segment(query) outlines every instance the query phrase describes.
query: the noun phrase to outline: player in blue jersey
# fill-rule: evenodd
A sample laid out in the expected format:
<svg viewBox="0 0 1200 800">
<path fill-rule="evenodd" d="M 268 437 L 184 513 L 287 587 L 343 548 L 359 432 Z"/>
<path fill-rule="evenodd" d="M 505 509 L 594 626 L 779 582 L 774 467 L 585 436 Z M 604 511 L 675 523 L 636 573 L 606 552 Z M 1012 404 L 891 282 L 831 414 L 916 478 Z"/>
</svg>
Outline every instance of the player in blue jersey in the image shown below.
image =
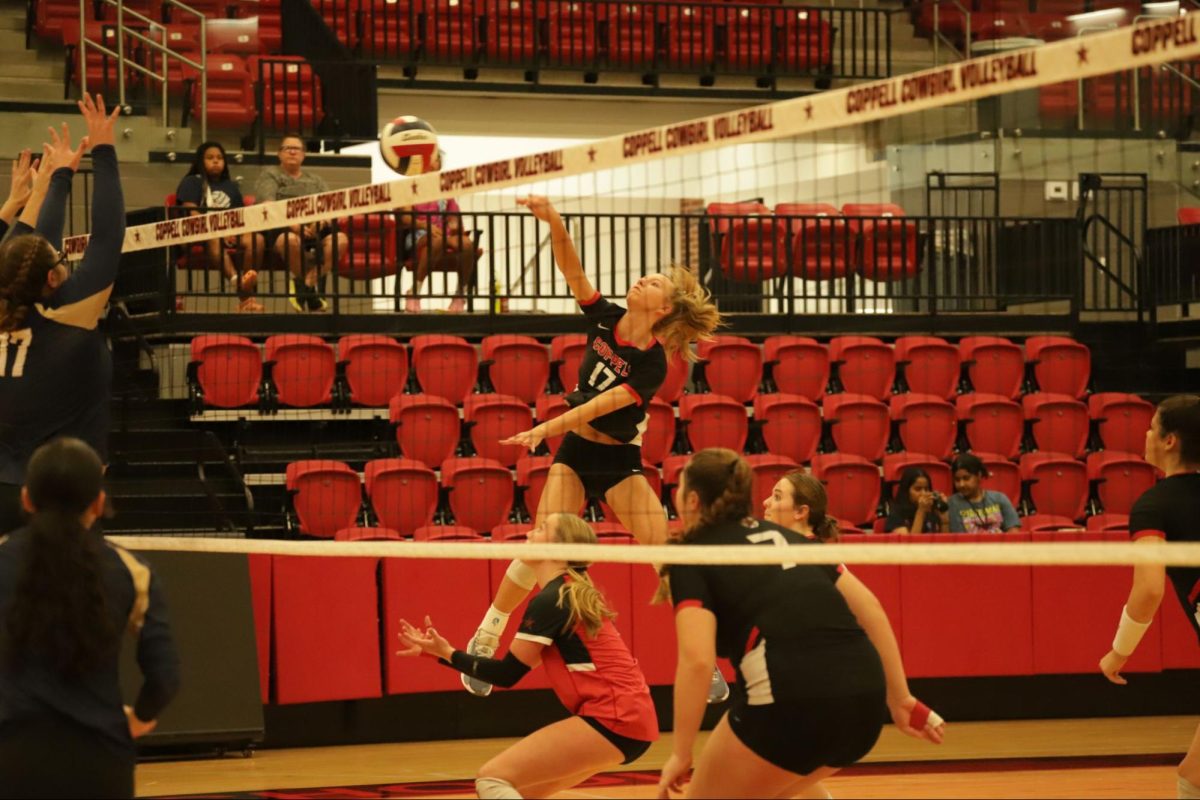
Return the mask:
<svg viewBox="0 0 1200 800">
<path fill-rule="evenodd" d="M 19 496 L 27 461 L 37 447 L 59 435 L 82 439 L 106 460 L 113 361 L 104 334 L 97 328 L 114 283 L 125 231 L 125 213 L 114 140 L 114 125 L 119 109 L 107 114 L 102 98 L 86 96 L 78 103 L 89 133 L 74 149 L 65 123 L 60 133 L 51 129 L 52 143 L 46 146 L 33 195 L 45 195 L 33 230 L 19 223 L 0 247 L 0 535 L 22 525 Z M 70 272 L 61 249 L 66 205 L 73 176 L 83 152 L 90 147 L 94 174 L 91 235 L 82 263 Z"/>
</svg>

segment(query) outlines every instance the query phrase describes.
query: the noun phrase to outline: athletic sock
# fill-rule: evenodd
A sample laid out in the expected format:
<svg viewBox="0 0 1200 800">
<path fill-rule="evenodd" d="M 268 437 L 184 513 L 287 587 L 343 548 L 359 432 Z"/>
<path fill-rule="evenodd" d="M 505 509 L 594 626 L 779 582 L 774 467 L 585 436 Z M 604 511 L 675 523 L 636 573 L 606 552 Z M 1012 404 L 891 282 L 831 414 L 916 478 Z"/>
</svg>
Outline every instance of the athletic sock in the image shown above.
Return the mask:
<svg viewBox="0 0 1200 800">
<path fill-rule="evenodd" d="M 1200 800 L 1200 786 L 1195 785 L 1182 776 L 1178 776 L 1177 783 L 1177 797 L 1181 800 Z"/>
<path fill-rule="evenodd" d="M 497 778 L 480 777 L 475 780 L 476 795 L 483 800 L 518 800 L 522 797 L 511 783 Z"/>
</svg>

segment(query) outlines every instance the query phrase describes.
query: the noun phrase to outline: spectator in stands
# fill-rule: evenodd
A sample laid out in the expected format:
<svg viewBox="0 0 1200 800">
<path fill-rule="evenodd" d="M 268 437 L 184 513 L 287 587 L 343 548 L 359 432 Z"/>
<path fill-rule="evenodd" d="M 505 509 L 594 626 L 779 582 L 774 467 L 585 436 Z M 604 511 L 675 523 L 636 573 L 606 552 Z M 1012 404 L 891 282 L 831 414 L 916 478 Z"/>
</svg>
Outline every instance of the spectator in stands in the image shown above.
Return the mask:
<svg viewBox="0 0 1200 800">
<path fill-rule="evenodd" d="M 297 225 L 268 233 L 268 240 L 289 270 L 289 299 L 293 307 L 301 311 L 327 311 L 329 302 L 324 298 L 327 276 L 336 261 L 347 253 L 348 239 L 344 233 L 334 231 L 332 226 L 313 224 Z M 302 171 L 306 150 L 304 142 L 299 136 L 287 135 L 281 141 L 278 153 L 280 167 L 269 167 L 260 172 L 255 192 L 258 203 L 294 198 L 330 191 L 321 175 Z"/>
<path fill-rule="evenodd" d="M 931 478 L 923 468 L 909 467 L 902 472 L 884 528 L 885 532 L 903 534 L 948 532 L 949 526 L 948 503 L 940 493 L 933 491 Z"/>
<path fill-rule="evenodd" d="M 823 484 L 811 475 L 799 470 L 787 474 L 776 483 L 771 494 L 763 501 L 763 518 L 772 523 L 794 530 L 807 538 L 822 541 L 837 541 L 839 537 L 837 520 L 827 514 L 827 495 Z"/>
<path fill-rule="evenodd" d="M 458 314 L 465 309 L 465 294 L 473 282 L 477 262 L 483 251 L 476 247 L 471 232 L 462 230 L 462 219 L 460 207 L 454 199 L 450 198 L 416 205 L 402 209 L 400 224 L 406 228 L 402 240 L 402 260 L 413 259 L 414 281 L 406 300 L 406 312 L 420 313 L 419 291 L 431 268 L 453 269 L 458 275 L 457 289 L 447 311 Z M 440 149 L 430 167 L 430 171 L 440 171 L 444 154 Z"/>
<path fill-rule="evenodd" d="M 116 277 L 125 230 L 125 209 L 112 128 L 119 110 L 107 115 L 102 98 L 86 96 L 79 104 L 87 123 L 88 136 L 73 150 L 65 123 L 61 135 L 52 131 L 53 144 L 46 145 L 33 193 L 13 234 L 0 247 L 0 535 L 21 526 L 20 488 L 24 481 L 26 464 L 35 449 L 56 436 L 77 436 L 103 456 L 107 453 L 112 391 L 112 358 L 105 334 L 98 328 Z M 87 145 L 91 144 L 94 187 L 91 208 L 91 235 L 79 267 L 67 270 L 62 235 L 73 175 Z M 35 232 L 26 234 L 30 209 L 40 205 Z"/>
<path fill-rule="evenodd" d="M 39 447 L 30 459 L 21 501 L 32 516 L 28 524 L 0 541 L 0 785 L 6 797 L 134 797 L 135 739 L 154 729 L 157 719 L 179 688 L 179 660 L 168 622 L 162 587 L 148 566 L 126 551 L 106 542 L 93 525 L 104 509 L 103 464 L 95 451 L 79 439 L 59 438 Z M 123 706 L 119 672 L 121 641 L 126 629 L 135 633 L 137 661 L 145 679 L 132 707 Z"/>
<path fill-rule="evenodd" d="M 956 493 L 948 501 L 949 530 L 953 533 L 994 533 L 1016 531 L 1020 530 L 1020 520 L 1009 498 L 1002 493 L 983 489 L 982 480 L 988 473 L 982 462 L 977 456 L 967 453 L 959 456 L 953 464 L 953 476 Z"/>
<path fill-rule="evenodd" d="M 216 142 L 205 142 L 198 147 L 189 171 L 176 188 L 176 201 L 179 206 L 192 209 L 192 215 L 204 212 L 243 207 L 245 203 L 237 183 L 231 179 L 223 146 Z M 245 312 L 259 312 L 265 310 L 255 297 L 258 270 L 261 266 L 264 250 L 264 236 L 260 233 L 246 233 L 239 236 L 214 238 L 205 243 L 210 269 L 220 269 L 239 298 L 239 310 Z M 239 250 L 241 254 L 241 268 L 235 268 L 233 255 Z"/>
<path fill-rule="evenodd" d="M 10 195 L 0 207 L 0 239 L 4 238 L 11 229 L 18 215 L 22 215 L 29 206 L 37 176 L 38 159 L 33 159 L 30 149 L 24 149 L 18 158 L 12 162 Z M 40 208 L 40 198 L 36 208 L 28 208 L 30 218 L 35 220 Z"/>
</svg>

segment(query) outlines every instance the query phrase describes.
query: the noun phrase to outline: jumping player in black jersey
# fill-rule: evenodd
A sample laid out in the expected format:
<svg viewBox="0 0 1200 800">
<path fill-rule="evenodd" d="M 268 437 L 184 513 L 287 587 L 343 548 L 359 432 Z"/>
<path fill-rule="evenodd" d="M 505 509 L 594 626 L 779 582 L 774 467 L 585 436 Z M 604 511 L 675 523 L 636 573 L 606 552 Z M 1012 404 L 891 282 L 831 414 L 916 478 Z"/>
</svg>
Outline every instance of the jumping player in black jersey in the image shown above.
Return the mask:
<svg viewBox="0 0 1200 800">
<path fill-rule="evenodd" d="M 508 654 L 503 660 L 458 652 L 436 632 L 427 616 L 425 631 L 402 621 L 401 641 L 408 647 L 401 655 L 432 655 L 465 674 L 476 675 L 493 684 L 509 688 L 540 663 L 545 667 L 555 693 L 573 716 L 534 732 L 488 762 L 479 770 L 475 788 L 480 798 L 547 797 L 574 786 L 598 772 L 635 761 L 658 737 L 657 716 L 643 674 L 611 621 L 615 616 L 586 573 L 584 564 L 549 561 L 529 562 L 541 589 L 532 600 Z M 595 534 L 587 523 L 573 514 L 552 514 L 528 534 L 528 543 L 595 544 Z"/>
<path fill-rule="evenodd" d="M 1132 507 L 1130 519 L 1130 535 L 1136 542 L 1183 541 L 1200 541 L 1200 396 L 1182 395 L 1168 398 L 1159 405 L 1146 434 L 1145 458 L 1167 476 L 1144 493 Z M 1113 683 L 1124 685 L 1127 681 L 1120 673 L 1151 623 L 1164 597 L 1166 578 L 1170 579 L 1175 593 L 1196 633 L 1200 637 L 1200 566 L 1170 567 L 1138 564 L 1134 568 L 1133 584 L 1110 651 L 1100 661 L 1100 670 Z M 1199 727 L 1178 770 L 1177 797 L 1200 800 L 1200 731 Z"/>
<path fill-rule="evenodd" d="M 659 798 L 682 789 L 692 764 L 693 747 L 704 713 L 709 674 L 718 655 L 731 658 L 739 678 L 730 708 L 712 733 L 698 763 L 688 797 L 792 797 L 868 754 L 880 734 L 885 707 L 905 734 L 940 743 L 945 724 L 910 693 L 895 637 L 882 607 L 872 593 L 842 566 L 784 564 L 768 566 L 670 566 L 663 586 L 675 605 L 679 657 L 674 692 L 674 747 L 659 783 Z M 784 527 L 750 517 L 752 470 L 734 451 L 714 448 L 696 453 L 682 472 L 674 502 L 685 527 L 683 542 L 704 545 L 797 545 L 817 542 Z"/>
<path fill-rule="evenodd" d="M 517 201 L 550 226 L 554 259 L 589 322 L 588 347 L 580 367 L 577 386 L 567 395 L 570 411 L 504 441 L 534 450 L 546 438 L 565 434 L 545 484 L 536 514 L 539 521 L 554 513 L 578 514 L 589 497 L 605 500 L 623 524 L 643 544 L 663 543 L 667 537 L 667 519 L 661 502 L 642 473 L 641 440 L 646 426 L 648 405 L 666 378 L 668 358 L 692 358 L 690 344 L 711 335 L 721 322 L 720 314 L 691 271 L 677 267 L 668 274 L 645 275 L 628 290 L 625 308 L 602 297 L 588 280 L 562 218 L 545 197 L 533 196 Z M 533 571 L 519 561 L 513 561 L 492 604 L 467 650 L 480 656 L 494 653 L 510 614 L 520 605 L 534 584 Z M 473 693 L 485 697 L 491 690 L 489 685 L 464 676 L 464 686 Z M 716 700 L 723 699 L 728 691 L 718 672 L 714 678 Z"/>
<path fill-rule="evenodd" d="M 45 195 L 34 234 L 16 230 L 0 247 L 0 534 L 22 525 L 19 498 L 26 463 L 35 448 L 57 436 L 72 436 L 83 440 L 106 460 L 112 373 L 111 358 L 105 336 L 97 328 L 114 282 L 125 229 L 125 215 L 112 128 L 120 109 L 106 114 L 103 98 L 86 96 L 78 103 L 89 132 L 76 151 L 72 149 L 66 124 L 60 135 L 52 129 L 53 144 L 47 145 L 37 179 Z M 94 174 L 91 237 L 81 265 L 70 273 L 61 250 L 66 201 L 81 154 L 90 145 Z"/>
</svg>

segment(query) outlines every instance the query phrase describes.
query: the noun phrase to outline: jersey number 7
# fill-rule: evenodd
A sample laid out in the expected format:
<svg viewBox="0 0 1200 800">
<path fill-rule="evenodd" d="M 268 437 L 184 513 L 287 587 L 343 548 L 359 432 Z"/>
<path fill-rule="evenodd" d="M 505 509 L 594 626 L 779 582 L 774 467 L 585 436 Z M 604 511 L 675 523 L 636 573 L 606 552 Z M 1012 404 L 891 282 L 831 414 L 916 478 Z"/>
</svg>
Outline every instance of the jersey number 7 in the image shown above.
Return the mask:
<svg viewBox="0 0 1200 800">
<path fill-rule="evenodd" d="M 0 377 L 9 377 L 18 378 L 23 376 L 27 354 L 32 340 L 32 330 L 27 328 L 0 335 Z M 15 356 L 12 360 L 12 367 L 9 371 L 10 350 L 15 350 Z"/>
<path fill-rule="evenodd" d="M 753 544 L 759 544 L 769 542 L 778 546 L 790 546 L 785 537 L 779 531 L 763 531 L 756 533 L 748 534 L 746 538 Z M 795 567 L 796 563 L 784 563 L 779 566 L 785 570 Z"/>
</svg>

